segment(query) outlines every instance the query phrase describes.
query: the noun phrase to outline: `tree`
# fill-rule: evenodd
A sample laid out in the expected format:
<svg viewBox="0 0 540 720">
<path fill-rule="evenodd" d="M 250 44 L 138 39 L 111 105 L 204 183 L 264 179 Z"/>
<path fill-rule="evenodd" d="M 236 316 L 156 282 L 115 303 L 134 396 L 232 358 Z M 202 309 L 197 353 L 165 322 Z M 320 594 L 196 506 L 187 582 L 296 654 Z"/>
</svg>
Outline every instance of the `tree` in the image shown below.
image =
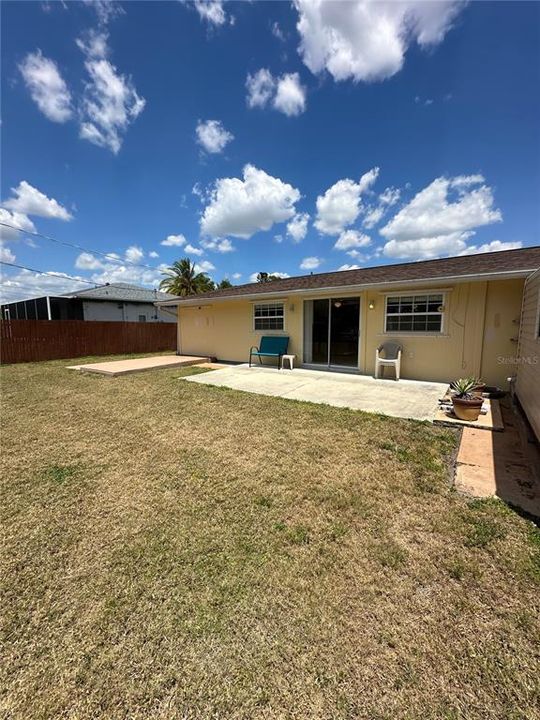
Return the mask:
<svg viewBox="0 0 540 720">
<path fill-rule="evenodd" d="M 160 284 L 160 290 L 182 297 L 198 294 L 210 291 L 215 289 L 214 283 L 206 273 L 201 272 L 197 273 L 195 269 L 195 264 L 186 257 L 174 262 L 166 271 L 162 273 L 165 277 Z"/>
<path fill-rule="evenodd" d="M 216 289 L 220 290 L 223 289 L 227 289 L 233 287 L 232 283 L 230 282 L 228 278 L 224 278 L 216 285 Z"/>
<path fill-rule="evenodd" d="M 280 279 L 278 276 L 274 275 L 264 272 L 259 272 L 257 275 L 257 282 L 259 283 L 263 283 L 275 281 Z"/>
</svg>

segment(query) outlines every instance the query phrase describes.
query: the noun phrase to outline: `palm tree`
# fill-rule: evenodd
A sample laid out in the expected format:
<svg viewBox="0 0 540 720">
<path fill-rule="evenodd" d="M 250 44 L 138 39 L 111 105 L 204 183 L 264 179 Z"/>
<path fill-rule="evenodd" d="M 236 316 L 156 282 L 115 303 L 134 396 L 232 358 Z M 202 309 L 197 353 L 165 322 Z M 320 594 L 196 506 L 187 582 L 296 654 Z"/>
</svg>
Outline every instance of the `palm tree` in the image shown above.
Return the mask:
<svg viewBox="0 0 540 720">
<path fill-rule="evenodd" d="M 214 283 L 206 273 L 201 272 L 197 273 L 195 269 L 195 265 L 187 257 L 176 261 L 162 274 L 166 276 L 160 283 L 160 290 L 179 296 L 188 296 L 210 291 L 215 289 Z"/>
<path fill-rule="evenodd" d="M 223 289 L 227 289 L 233 287 L 232 283 L 230 282 L 228 278 L 224 278 L 216 285 L 216 289 L 220 290 Z"/>
</svg>

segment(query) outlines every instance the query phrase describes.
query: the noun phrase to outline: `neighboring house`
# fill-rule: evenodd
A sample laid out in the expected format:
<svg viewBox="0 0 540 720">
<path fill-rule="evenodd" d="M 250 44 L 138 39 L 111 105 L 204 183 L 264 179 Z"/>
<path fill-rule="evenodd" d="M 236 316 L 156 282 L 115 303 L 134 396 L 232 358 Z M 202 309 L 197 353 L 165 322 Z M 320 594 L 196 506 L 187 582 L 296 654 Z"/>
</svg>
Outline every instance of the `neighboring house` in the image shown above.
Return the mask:
<svg viewBox="0 0 540 720">
<path fill-rule="evenodd" d="M 516 363 L 512 369 L 517 374 L 516 387 L 516 393 L 521 404 L 537 437 L 540 439 L 540 269 L 526 280 L 523 296 L 523 303 L 520 328 L 519 345 Z"/>
<path fill-rule="evenodd" d="M 225 361 L 247 361 L 250 346 L 257 345 L 262 335 L 275 334 L 290 336 L 289 352 L 296 354 L 298 365 L 321 369 L 336 369 L 373 374 L 377 347 L 386 340 L 395 339 L 403 345 L 402 378 L 448 382 L 461 376 L 478 376 L 488 384 L 507 387 L 506 378 L 513 373 L 512 358 L 516 357 L 524 281 L 540 267 L 540 247 L 508 251 L 302 276 L 246 285 L 158 303 L 161 307 L 178 306 L 179 353 L 216 357 Z"/>
<path fill-rule="evenodd" d="M 57 296 L 45 296 L 1 305 L 1 318 L 6 319 L 81 320 L 92 321 L 159 322 L 176 322 L 176 316 L 164 310 L 159 311 L 154 302 L 171 299 L 172 295 L 125 283 L 115 283 Z"/>
</svg>

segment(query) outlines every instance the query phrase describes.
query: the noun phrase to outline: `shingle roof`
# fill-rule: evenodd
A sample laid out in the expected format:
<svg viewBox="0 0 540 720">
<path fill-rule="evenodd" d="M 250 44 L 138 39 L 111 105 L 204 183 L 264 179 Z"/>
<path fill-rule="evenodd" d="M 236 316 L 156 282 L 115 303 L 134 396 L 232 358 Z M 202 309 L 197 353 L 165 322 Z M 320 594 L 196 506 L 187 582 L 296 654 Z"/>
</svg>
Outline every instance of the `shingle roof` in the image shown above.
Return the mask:
<svg viewBox="0 0 540 720">
<path fill-rule="evenodd" d="M 132 284 L 119 282 L 112 284 L 108 284 L 97 287 L 64 294 L 65 297 L 100 300 L 152 303 L 158 301 L 166 301 L 174 298 L 176 296 L 166 293 L 160 292 Z"/>
<path fill-rule="evenodd" d="M 196 300 L 230 298 L 246 295 L 258 295 L 317 290 L 328 288 L 345 288 L 355 286 L 426 281 L 469 276 L 471 280 L 478 276 L 499 273 L 529 273 L 540 267 L 540 246 L 521 249 L 471 255 L 358 269 L 306 275 L 282 279 L 264 283 L 251 283 L 230 288 L 177 299 L 179 304 Z"/>
</svg>

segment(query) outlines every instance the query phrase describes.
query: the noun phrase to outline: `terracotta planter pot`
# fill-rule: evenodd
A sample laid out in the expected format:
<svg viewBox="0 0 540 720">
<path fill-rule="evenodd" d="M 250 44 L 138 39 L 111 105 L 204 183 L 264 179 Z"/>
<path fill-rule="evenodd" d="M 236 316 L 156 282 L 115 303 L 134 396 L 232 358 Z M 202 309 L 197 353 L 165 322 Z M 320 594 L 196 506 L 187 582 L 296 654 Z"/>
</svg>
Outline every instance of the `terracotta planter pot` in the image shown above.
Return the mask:
<svg viewBox="0 0 540 720">
<path fill-rule="evenodd" d="M 483 402 L 482 397 L 474 397 L 467 399 L 456 397 L 452 398 L 454 413 L 458 419 L 466 421 L 475 421 L 478 419 Z"/>
</svg>

